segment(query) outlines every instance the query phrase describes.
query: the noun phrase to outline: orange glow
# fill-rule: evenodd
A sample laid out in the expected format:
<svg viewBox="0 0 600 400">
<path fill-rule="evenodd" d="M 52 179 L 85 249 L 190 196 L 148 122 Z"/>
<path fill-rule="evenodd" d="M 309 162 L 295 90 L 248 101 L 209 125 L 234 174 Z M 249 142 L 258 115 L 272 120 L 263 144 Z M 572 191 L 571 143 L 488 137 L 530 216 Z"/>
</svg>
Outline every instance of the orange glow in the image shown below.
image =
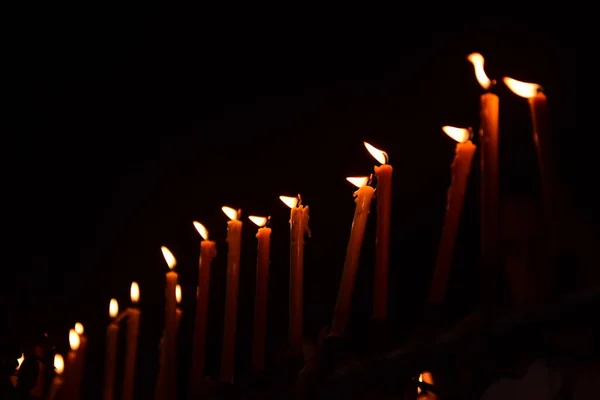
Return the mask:
<svg viewBox="0 0 600 400">
<path fill-rule="evenodd" d="M 64 370 L 64 360 L 62 356 L 62 355 L 57 353 L 54 357 L 54 367 L 56 371 L 57 374 L 62 374 Z"/>
<path fill-rule="evenodd" d="M 82 335 L 84 333 L 84 329 L 83 325 L 79 322 L 76 322 L 74 326 L 75 331 L 80 335 Z"/>
<path fill-rule="evenodd" d="M 227 216 L 230 220 L 237 220 L 238 218 L 238 211 L 230 207 L 224 206 L 223 205 L 222 210 Z"/>
<path fill-rule="evenodd" d="M 78 350 L 78 349 L 80 345 L 80 339 L 79 334 L 74 330 L 76 329 L 70 329 L 69 334 L 69 342 L 71 350 L 74 351 Z"/>
<path fill-rule="evenodd" d="M 24 360 L 24 353 L 22 353 L 21 357 L 20 357 L 17 359 L 18 365 L 16 369 L 16 370 L 20 370 L 19 369 L 21 365 Z"/>
<path fill-rule="evenodd" d="M 381 164 L 386 164 L 389 158 L 386 152 L 383 151 L 376 148 L 365 141 L 364 144 L 369 153 Z"/>
<path fill-rule="evenodd" d="M 249 216 L 248 218 L 255 224 L 259 227 L 263 227 L 267 222 L 268 219 L 266 217 L 254 216 Z"/>
<path fill-rule="evenodd" d="M 199 222 L 195 221 L 193 221 L 193 225 L 204 240 L 208 240 L 209 235 L 207 230 L 204 226 L 204 225 Z"/>
<path fill-rule="evenodd" d="M 508 77 L 503 78 L 503 80 L 506 85 L 512 92 L 521 97 L 527 98 L 531 98 L 535 96 L 541 88 L 541 86 L 537 84 L 519 81 Z"/>
<path fill-rule="evenodd" d="M 171 270 L 176 266 L 176 259 L 170 250 L 165 246 L 161 246 L 161 250 L 164 258 L 168 265 Z"/>
<path fill-rule="evenodd" d="M 178 304 L 181 303 L 182 297 L 182 293 L 181 286 L 178 284 L 177 283 L 175 290 L 176 301 Z"/>
<path fill-rule="evenodd" d="M 140 296 L 140 292 L 139 285 L 136 283 L 138 282 L 132 282 L 130 290 L 130 296 L 132 303 L 137 304 L 139 300 Z"/>
<path fill-rule="evenodd" d="M 297 206 L 299 200 L 298 197 L 283 196 L 279 196 L 280 200 L 290 208 L 293 208 Z"/>
<path fill-rule="evenodd" d="M 491 81 L 486 74 L 484 68 L 484 59 L 482 55 L 478 53 L 471 53 L 467 58 L 473 65 L 474 67 L 476 78 L 479 83 L 483 89 L 488 89 L 491 85 Z"/>
<path fill-rule="evenodd" d="M 432 374 L 429 372 L 424 372 L 419 375 L 419 382 L 424 382 L 428 384 L 433 385 L 434 383 Z M 421 389 L 419 387 L 417 391 L 418 394 L 421 393 Z"/>
<path fill-rule="evenodd" d="M 447 135 L 456 141 L 460 143 L 465 143 L 468 139 L 469 141 L 470 133 L 468 129 L 460 128 L 449 126 L 443 126 L 442 129 Z"/>
<path fill-rule="evenodd" d="M 419 382 L 423 382 L 423 374 L 420 374 L 418 380 Z M 421 392 L 421 388 L 419 387 L 417 387 L 417 393 L 420 394 Z"/>
<path fill-rule="evenodd" d="M 118 314 L 119 308 L 117 300 L 113 298 L 113 299 L 110 300 L 109 310 L 109 314 L 110 318 L 116 318 Z"/>
<path fill-rule="evenodd" d="M 357 187 L 360 188 L 364 186 L 368 183 L 369 179 L 369 177 L 348 177 L 345 179 Z"/>
</svg>

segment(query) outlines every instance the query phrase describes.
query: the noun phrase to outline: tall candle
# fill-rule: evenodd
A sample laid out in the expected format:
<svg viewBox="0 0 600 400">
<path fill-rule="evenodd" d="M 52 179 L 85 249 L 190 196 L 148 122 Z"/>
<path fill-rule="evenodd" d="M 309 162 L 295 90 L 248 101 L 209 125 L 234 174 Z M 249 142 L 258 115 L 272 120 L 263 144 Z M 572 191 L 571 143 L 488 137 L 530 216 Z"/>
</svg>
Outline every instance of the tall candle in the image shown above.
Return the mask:
<svg viewBox="0 0 600 400">
<path fill-rule="evenodd" d="M 290 278 L 289 313 L 289 344 L 293 353 L 297 355 L 301 354 L 303 338 L 303 279 L 304 241 L 306 233 L 310 238 L 310 231 L 308 226 L 309 214 L 309 207 L 303 205 L 299 194 L 298 197 L 280 196 L 281 201 L 285 203 L 290 209 Z"/>
<path fill-rule="evenodd" d="M 69 340 L 70 350 L 67 355 L 66 360 L 64 360 L 64 376 L 62 377 L 63 381 L 58 393 L 57 398 L 65 398 L 70 399 L 75 398 L 74 388 L 75 381 L 77 378 L 77 366 L 76 360 L 81 341 L 79 335 L 75 329 L 69 329 Z"/>
<path fill-rule="evenodd" d="M 199 397 L 199 393 L 196 393 L 204 377 L 204 373 L 206 352 L 206 333 L 208 317 L 208 308 L 210 288 L 211 264 L 213 259 L 216 255 L 216 246 L 214 241 L 210 241 L 207 229 L 201 223 L 194 221 L 194 225 L 203 240 L 201 241 L 200 250 L 197 293 L 197 297 L 192 358 L 192 364 L 190 382 L 190 391 L 192 391 L 194 397 Z"/>
<path fill-rule="evenodd" d="M 254 371 L 259 372 L 263 370 L 265 365 L 265 351 L 267 316 L 268 288 L 270 253 L 270 244 L 271 228 L 267 227 L 268 218 L 256 216 L 249 216 L 249 219 L 259 227 L 256 237 L 258 238 L 257 253 L 256 280 L 255 302 L 253 335 L 252 358 L 252 366 Z"/>
<path fill-rule="evenodd" d="M 77 350 L 74 366 L 73 377 L 73 381 L 71 386 L 74 399 L 79 399 L 81 392 L 81 386 L 82 376 L 85 365 L 85 360 L 87 348 L 87 337 L 84 333 L 84 329 L 83 325 L 79 321 L 74 325 L 74 329 L 78 336 L 79 340 L 79 346 Z"/>
<path fill-rule="evenodd" d="M 124 376 L 123 385 L 123 400 L 132 400 L 134 396 L 135 371 L 140 319 L 140 311 L 137 305 L 140 295 L 139 285 L 135 282 L 132 282 L 130 290 L 130 297 L 133 305 L 127 309 L 127 333 L 126 337 L 127 343 L 125 358 Z"/>
<path fill-rule="evenodd" d="M 160 360 L 164 363 L 160 366 L 164 372 L 162 376 L 165 399 L 174 399 L 176 395 L 175 368 L 176 354 L 177 318 L 176 313 L 176 288 L 178 277 L 177 273 L 173 271 L 176 265 L 176 259 L 170 250 L 166 247 L 162 245 L 161 250 L 165 260 L 170 270 L 166 275 L 165 302 L 165 317 L 164 340 L 162 348 L 165 357 Z"/>
<path fill-rule="evenodd" d="M 535 145 L 545 201 L 546 205 L 545 209 L 549 232 L 550 244 L 549 248 L 554 248 L 557 243 L 556 235 L 559 231 L 556 225 L 559 219 L 555 203 L 557 190 L 556 186 L 556 175 L 554 171 L 554 164 L 552 160 L 551 143 L 548 112 L 547 105 L 547 99 L 540 85 L 534 83 L 522 82 L 511 78 L 505 77 L 504 82 L 509 88 L 514 93 L 521 97 L 527 98 L 530 107 L 533 130 L 533 138 Z"/>
<path fill-rule="evenodd" d="M 452 174 L 452 180 L 448 193 L 445 218 L 435 266 L 434 274 L 428 300 L 430 305 L 438 305 L 443 302 L 451 265 L 453 260 L 456 237 L 459 225 L 464 199 L 476 146 L 470 140 L 471 130 L 466 129 L 444 126 L 443 131 L 453 139 L 457 141 L 454 159 L 451 166 Z"/>
<path fill-rule="evenodd" d="M 342 336 L 344 332 L 349 319 L 352 297 L 358 266 L 359 259 L 368 215 L 370 211 L 370 206 L 374 193 L 374 189 L 368 185 L 369 177 L 351 177 L 346 179 L 359 189 L 354 193 L 356 206 L 343 270 L 341 282 L 335 307 L 330 335 Z"/>
<path fill-rule="evenodd" d="M 389 161 L 387 153 L 376 148 L 366 142 L 363 143 L 369 152 L 381 165 L 374 167 L 375 176 L 377 177 L 377 186 L 375 195 L 377 204 L 377 218 L 376 251 L 374 277 L 373 317 L 384 321 L 387 317 L 388 296 L 389 288 L 389 251 L 391 210 L 392 194 L 392 174 L 393 170 L 392 166 L 386 163 Z"/>
<path fill-rule="evenodd" d="M 63 383 L 63 379 L 62 375 L 64 370 L 64 360 L 61 354 L 56 353 L 54 357 L 54 361 L 53 362 L 55 370 L 55 375 L 52 381 L 49 393 L 48 400 L 54 400 Z"/>
<path fill-rule="evenodd" d="M 110 300 L 109 311 L 109 315 L 112 320 L 107 329 L 106 350 L 104 384 L 104 389 L 103 400 L 112 400 L 114 393 L 114 386 L 116 367 L 117 345 L 119 329 L 116 318 L 118 314 L 118 301 L 114 298 Z"/>
<path fill-rule="evenodd" d="M 166 361 L 165 361 L 167 354 L 164 350 L 165 342 L 165 329 L 163 332 L 160 342 L 160 356 L 159 371 L 157 376 L 155 392 L 155 400 L 162 400 L 166 398 L 165 386 L 165 369 Z M 175 337 L 177 337 L 181 319 L 182 315 L 182 310 L 178 307 L 176 307 L 176 316 L 175 333 Z M 175 288 L 175 295 L 177 304 L 181 303 L 181 298 L 182 294 L 180 285 L 178 283 Z"/>
<path fill-rule="evenodd" d="M 222 354 L 220 376 L 221 382 L 233 382 L 235 354 L 235 344 L 239 282 L 239 269 L 241 246 L 241 237 L 242 223 L 239 219 L 241 211 L 228 207 L 222 207 L 223 212 L 229 217 L 227 236 L 228 249 L 227 272 L 227 280 L 225 310 L 225 315 L 222 346 Z"/>
<path fill-rule="evenodd" d="M 484 296 L 488 296 L 494 292 L 490 290 L 491 282 L 496 271 L 499 255 L 499 203 L 498 180 L 499 115 L 499 99 L 497 95 L 488 92 L 481 95 L 480 102 L 480 130 L 479 130 L 481 149 L 481 249 L 482 262 L 485 269 L 483 270 L 484 284 L 482 288 Z M 474 66 L 476 78 L 483 89 L 488 90 L 496 83 L 488 78 L 484 70 L 484 58 L 478 53 L 473 53 L 467 57 Z"/>
</svg>

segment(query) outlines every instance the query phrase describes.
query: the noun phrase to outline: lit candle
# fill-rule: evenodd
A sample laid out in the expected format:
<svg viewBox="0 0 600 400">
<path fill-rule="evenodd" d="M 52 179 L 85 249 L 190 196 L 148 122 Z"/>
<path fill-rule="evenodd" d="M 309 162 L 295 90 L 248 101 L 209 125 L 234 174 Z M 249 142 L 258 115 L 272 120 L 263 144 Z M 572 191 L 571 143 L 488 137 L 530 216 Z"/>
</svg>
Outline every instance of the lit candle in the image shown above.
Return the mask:
<svg viewBox="0 0 600 400">
<path fill-rule="evenodd" d="M 380 150 L 365 142 L 363 143 L 369 152 L 382 166 L 374 166 L 375 175 L 377 178 L 376 198 L 377 206 L 377 218 L 376 251 L 374 277 L 373 318 L 378 319 L 385 320 L 387 317 L 388 293 L 389 289 L 389 253 L 390 231 L 391 206 L 392 198 L 392 175 L 393 169 L 391 165 L 387 164 L 388 160 L 388 156 L 386 152 Z"/>
<path fill-rule="evenodd" d="M 55 354 L 53 362 L 55 370 L 55 375 L 52 381 L 48 398 L 48 400 L 54 400 L 58 391 L 61 387 L 63 383 L 63 379 L 62 374 L 64 370 L 64 360 L 61 354 Z"/>
<path fill-rule="evenodd" d="M 15 388 L 17 387 L 18 379 L 18 374 L 12 374 L 10 378 L 12 384 Z M 20 358 L 17 359 L 18 364 L 15 370 L 16 371 L 18 371 L 20 368 L 22 363 L 23 363 L 25 356 L 24 358 L 24 353 L 22 353 Z"/>
<path fill-rule="evenodd" d="M 359 259 L 368 215 L 370 211 L 370 206 L 374 193 L 374 189 L 368 185 L 370 177 L 350 177 L 346 179 L 359 189 L 354 193 L 356 206 L 343 270 L 341 282 L 335 307 L 330 335 L 342 336 L 349 319 L 352 296 L 357 272 Z"/>
<path fill-rule="evenodd" d="M 239 219 L 241 211 L 226 206 L 221 209 L 229 217 L 227 235 L 228 249 L 227 280 L 224 327 L 223 333 L 221 369 L 220 374 L 220 381 L 233 383 L 235 351 L 235 342 L 237 315 L 238 296 L 239 284 L 239 269 L 241 246 L 241 239 L 242 223 Z"/>
<path fill-rule="evenodd" d="M 290 277 L 289 312 L 289 344 L 293 353 L 297 355 L 301 354 L 303 338 L 303 274 L 304 240 L 306 233 L 310 238 L 310 230 L 308 226 L 309 216 L 309 207 L 303 205 L 299 194 L 297 197 L 284 196 L 280 196 L 280 200 L 290 208 Z"/>
<path fill-rule="evenodd" d="M 160 357 L 159 370 L 156 382 L 155 397 L 156 400 L 162 400 L 166 398 L 165 389 L 165 369 L 166 361 L 165 361 L 167 353 L 165 351 L 165 329 L 161 337 L 160 344 L 160 350 L 161 348 Z M 175 338 L 177 338 L 179 326 L 181 320 L 182 312 L 180 308 L 176 306 L 176 315 L 175 334 Z M 175 288 L 175 296 L 177 304 L 181 302 L 182 295 L 181 288 L 178 283 Z M 175 349 L 177 349 L 177 345 L 175 343 Z"/>
<path fill-rule="evenodd" d="M 499 203 L 498 180 L 499 112 L 499 99 L 497 95 L 489 92 L 480 96 L 480 127 L 479 132 L 481 149 L 480 153 L 481 163 L 481 198 L 480 202 L 481 212 L 481 251 L 482 261 L 485 268 L 483 274 L 485 281 L 483 291 L 489 295 L 489 286 L 499 258 Z M 489 90 L 495 82 L 488 78 L 484 69 L 484 57 L 478 53 L 473 53 L 468 56 L 468 60 L 473 64 L 477 80 L 484 90 Z"/>
<path fill-rule="evenodd" d="M 66 360 L 63 360 L 64 366 L 63 365 L 64 371 L 63 382 L 60 389 L 60 395 L 57 397 L 66 398 L 74 398 L 74 387 L 77 371 L 77 367 L 76 362 L 78 350 L 79 350 L 81 341 L 79 335 L 75 329 L 69 329 L 69 340 L 70 350 L 67 355 Z"/>
<path fill-rule="evenodd" d="M 417 387 L 417 400 L 437 400 L 438 396 L 431 391 L 423 390 L 419 387 Z M 433 385 L 434 383 L 432 374 L 429 372 L 424 372 L 419 375 L 418 381 L 423 382 L 429 385 Z"/>
<path fill-rule="evenodd" d="M 551 143 L 546 95 L 543 92 L 542 88 L 539 84 L 518 81 L 511 78 L 505 77 L 504 82 L 512 92 L 521 97 L 527 98 L 530 107 L 533 129 L 533 139 L 535 144 L 540 172 L 543 190 L 546 203 L 546 211 L 548 226 L 550 231 L 551 247 L 552 249 L 556 243 L 556 238 L 555 236 L 558 231 L 555 225 L 558 217 L 556 208 L 554 202 L 557 191 L 555 179 L 554 165 L 552 161 L 551 152 Z"/>
<path fill-rule="evenodd" d="M 123 387 L 123 400 L 133 400 L 134 392 L 135 371 L 140 319 L 140 311 L 137 305 L 140 295 L 140 291 L 137 282 L 132 282 L 130 290 L 130 295 L 132 306 L 126 310 L 127 316 L 127 345 L 125 357 L 125 361 Z"/>
<path fill-rule="evenodd" d="M 213 258 L 217 255 L 215 241 L 210 241 L 207 229 L 201 223 L 194 221 L 193 224 L 202 238 L 199 261 L 196 314 L 195 319 L 194 337 L 192 357 L 192 364 L 190 384 L 190 390 L 193 392 L 198 390 L 204 378 L 204 372 L 206 352 L 206 332 L 208 317 L 208 308 L 210 288 L 211 264 Z M 199 393 L 194 393 L 194 397 L 199 397 Z"/>
<path fill-rule="evenodd" d="M 113 400 L 114 385 L 116 368 L 117 345 L 119 329 L 116 318 L 118 314 L 118 301 L 114 298 L 110 300 L 109 311 L 109 315 L 112 320 L 107 329 L 106 349 L 105 370 L 104 392 L 103 399 L 106 400 Z"/>
<path fill-rule="evenodd" d="M 74 331 L 76 332 L 79 343 L 78 348 L 76 351 L 76 357 L 73 366 L 73 371 L 69 373 L 69 377 L 73 380 L 69 384 L 74 399 L 80 399 L 82 375 L 84 369 L 87 344 L 87 338 L 84 334 L 84 326 L 78 321 L 74 326 Z"/>
<path fill-rule="evenodd" d="M 175 382 L 176 339 L 177 331 L 176 288 L 178 277 L 177 273 L 173 271 L 176 265 L 176 259 L 170 250 L 166 247 L 162 245 L 161 249 L 163 256 L 170 270 L 166 275 L 165 304 L 165 315 L 164 342 L 161 351 L 165 355 L 161 357 L 161 367 L 164 372 L 162 375 L 162 383 L 158 383 L 164 388 L 164 399 L 174 399 L 176 391 Z"/>
<path fill-rule="evenodd" d="M 270 244 L 271 228 L 265 226 L 270 218 L 255 216 L 249 216 L 249 219 L 259 227 L 256 237 L 258 238 L 257 253 L 256 282 L 254 322 L 253 331 L 252 364 L 254 371 L 259 372 L 264 369 L 265 359 L 266 326 L 267 318 L 268 288 L 270 253 Z"/>
<path fill-rule="evenodd" d="M 454 160 L 451 165 L 452 175 L 451 185 L 448 191 L 445 220 L 443 226 L 429 299 L 430 305 L 439 305 L 443 301 L 450 269 L 453 259 L 456 237 L 458 229 L 473 158 L 476 148 L 470 139 L 471 133 L 470 129 L 458 128 L 444 125 L 443 131 L 453 139 L 457 141 Z"/>
</svg>

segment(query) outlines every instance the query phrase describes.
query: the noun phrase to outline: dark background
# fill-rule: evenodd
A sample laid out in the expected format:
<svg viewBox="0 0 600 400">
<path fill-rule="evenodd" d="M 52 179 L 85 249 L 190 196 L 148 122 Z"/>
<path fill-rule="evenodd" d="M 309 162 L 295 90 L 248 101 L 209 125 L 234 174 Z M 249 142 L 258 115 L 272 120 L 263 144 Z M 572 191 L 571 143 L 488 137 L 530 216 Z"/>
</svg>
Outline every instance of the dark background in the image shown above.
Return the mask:
<svg viewBox="0 0 600 400">
<path fill-rule="evenodd" d="M 191 221 L 201 220 L 217 243 L 218 255 L 213 264 L 208 373 L 217 377 L 226 261 L 226 218 L 219 208 L 225 204 L 243 209 L 244 223 L 238 334 L 238 371 L 249 368 L 255 265 L 255 228 L 245 215 L 271 215 L 273 228 L 269 320 L 269 357 L 287 341 L 288 245 L 288 210 L 277 197 L 299 193 L 310 207 L 312 238 L 307 241 L 305 268 L 305 336 L 314 339 L 320 327 L 329 323 L 341 273 L 354 205 L 346 176 L 370 174 L 375 163 L 361 144 L 364 139 L 388 152 L 394 175 L 390 319 L 398 326 L 410 326 L 422 307 L 434 263 L 444 210 L 454 143 L 441 132 L 441 125 L 478 127 L 480 89 L 466 56 L 475 50 L 485 55 L 487 75 L 500 81 L 502 76 L 540 83 L 547 93 L 560 175 L 571 207 L 584 225 L 594 224 L 596 191 L 584 185 L 594 174 L 587 164 L 594 151 L 573 137 L 586 137 L 576 127 L 576 49 L 580 40 L 567 13 L 555 17 L 450 15 L 432 18 L 431 13 L 381 13 L 376 16 L 319 10 L 216 10 L 147 6 L 135 9 L 67 9 L 21 15 L 8 38 L 7 62 L 10 71 L 3 76 L 4 174 L 2 301 L 7 341 L 24 341 L 31 331 L 43 330 L 56 339 L 60 350 L 67 351 L 68 328 L 76 321 L 84 322 L 90 337 L 87 376 L 101 382 L 104 332 L 110 296 L 127 307 L 131 280 L 140 283 L 142 317 L 139 374 L 140 399 L 150 397 L 163 315 L 165 263 L 159 249 L 164 244 L 176 255 L 183 293 L 182 370 L 186 367 L 193 316 L 199 240 Z M 535 193 L 536 172 L 527 102 L 500 85 L 502 193 Z M 458 315 L 476 305 L 478 241 L 477 172 L 474 168 L 449 296 Z M 353 333 L 370 318 L 374 220 L 368 225 L 354 305 Z"/>
</svg>

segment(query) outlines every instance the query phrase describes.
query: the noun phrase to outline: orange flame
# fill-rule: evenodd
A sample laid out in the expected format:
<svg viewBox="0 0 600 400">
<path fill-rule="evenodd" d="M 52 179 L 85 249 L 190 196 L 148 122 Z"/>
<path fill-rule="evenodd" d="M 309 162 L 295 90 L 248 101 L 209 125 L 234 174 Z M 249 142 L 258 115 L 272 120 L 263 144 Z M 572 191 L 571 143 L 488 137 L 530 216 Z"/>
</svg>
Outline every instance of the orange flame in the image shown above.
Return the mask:
<svg viewBox="0 0 600 400">
<path fill-rule="evenodd" d="M 199 222 L 195 221 L 193 221 L 193 225 L 204 240 L 208 240 L 209 235 L 207 230 L 204 226 L 204 225 Z"/>
<path fill-rule="evenodd" d="M 78 334 L 75 330 L 76 329 L 70 329 L 69 334 L 69 342 L 71 350 L 74 351 L 78 350 L 78 349 L 80 345 L 80 338 Z"/>
<path fill-rule="evenodd" d="M 266 217 L 254 216 L 249 216 L 248 218 L 255 224 L 259 227 L 263 227 L 267 222 L 268 219 Z"/>
<path fill-rule="evenodd" d="M 112 298 L 110 301 L 109 308 L 109 314 L 110 318 L 114 318 L 113 319 L 117 317 L 119 309 L 118 303 L 116 299 Z"/>
<path fill-rule="evenodd" d="M 16 368 L 16 370 L 20 370 L 19 369 L 21 365 L 24 360 L 24 353 L 23 353 L 20 355 L 22 356 L 17 359 L 18 365 Z"/>
<path fill-rule="evenodd" d="M 171 270 L 176 266 L 176 259 L 170 250 L 165 246 L 161 246 L 161 250 L 164 258 L 168 265 Z"/>
<path fill-rule="evenodd" d="M 476 78 L 479 83 L 483 89 L 488 90 L 492 83 L 486 74 L 484 68 L 484 59 L 482 55 L 478 53 L 471 53 L 467 58 L 473 65 L 474 67 Z"/>
<path fill-rule="evenodd" d="M 468 129 L 460 128 L 449 126 L 443 126 L 442 129 L 448 136 L 460 143 L 465 143 L 468 139 L 469 141 L 470 133 Z"/>
<path fill-rule="evenodd" d="M 181 303 L 182 297 L 182 293 L 181 286 L 178 284 L 177 283 L 175 290 L 176 301 L 178 304 Z"/>
<path fill-rule="evenodd" d="M 381 164 L 385 164 L 388 162 L 389 158 L 386 152 L 378 149 L 373 146 L 367 142 L 365 140 L 364 144 L 369 153 Z"/>
<path fill-rule="evenodd" d="M 364 186 L 368 183 L 369 179 L 369 177 L 348 177 L 345 179 L 357 187 L 360 188 Z"/>
<path fill-rule="evenodd" d="M 84 331 L 84 327 L 83 326 L 80 322 L 76 322 L 74 326 L 75 331 L 80 335 L 83 335 Z"/>
<path fill-rule="evenodd" d="M 283 196 L 279 196 L 280 200 L 290 208 L 295 208 L 297 205 L 299 201 L 298 197 Z"/>
<path fill-rule="evenodd" d="M 503 78 L 503 80 L 506 85 L 512 92 L 521 97 L 527 98 L 531 98 L 535 96 L 541 88 L 541 86 L 537 84 L 519 81 L 508 77 Z"/>
<path fill-rule="evenodd" d="M 227 216 L 230 220 L 237 220 L 238 218 L 238 211 L 230 207 L 224 206 L 223 205 L 222 210 Z"/>
<path fill-rule="evenodd" d="M 140 291 L 139 286 L 137 282 L 132 282 L 130 289 L 130 296 L 132 303 L 137 304 L 139 300 L 140 296 Z"/>
<path fill-rule="evenodd" d="M 64 370 L 64 360 L 62 356 L 62 355 L 57 353 L 54 357 L 54 361 L 53 363 L 57 374 L 62 374 Z"/>
</svg>

